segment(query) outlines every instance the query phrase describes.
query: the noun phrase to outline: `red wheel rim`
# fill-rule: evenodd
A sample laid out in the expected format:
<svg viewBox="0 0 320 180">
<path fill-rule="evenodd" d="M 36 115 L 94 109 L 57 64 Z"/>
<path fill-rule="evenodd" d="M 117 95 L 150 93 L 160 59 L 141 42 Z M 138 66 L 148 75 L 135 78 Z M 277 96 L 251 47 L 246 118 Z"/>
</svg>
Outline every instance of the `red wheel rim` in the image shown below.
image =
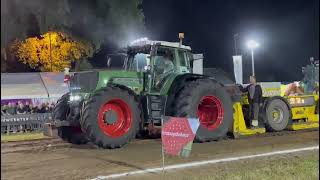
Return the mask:
<svg viewBox="0 0 320 180">
<path fill-rule="evenodd" d="M 199 105 L 198 106 L 197 114 L 199 118 L 200 122 L 201 125 L 209 130 L 214 130 L 221 125 L 224 115 L 224 109 L 223 109 L 221 101 L 216 97 L 214 96 L 204 96 L 200 101 Z"/>
<path fill-rule="evenodd" d="M 106 135 L 115 138 L 120 137 L 127 133 L 132 125 L 132 113 L 131 109 L 127 104 L 127 103 L 120 99 L 111 99 L 111 100 L 101 106 L 98 113 L 98 121 L 99 127 L 103 132 Z"/>
</svg>

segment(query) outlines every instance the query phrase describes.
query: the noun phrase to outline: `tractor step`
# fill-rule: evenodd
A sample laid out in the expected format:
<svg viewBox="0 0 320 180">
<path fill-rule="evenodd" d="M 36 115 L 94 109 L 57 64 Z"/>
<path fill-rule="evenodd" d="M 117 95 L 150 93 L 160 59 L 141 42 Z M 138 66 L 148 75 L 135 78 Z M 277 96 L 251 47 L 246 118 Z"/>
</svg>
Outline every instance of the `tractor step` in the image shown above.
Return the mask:
<svg viewBox="0 0 320 180">
<path fill-rule="evenodd" d="M 157 95 L 148 95 L 147 97 L 148 105 L 148 109 L 149 115 L 148 119 L 154 122 L 155 123 L 159 123 L 161 122 L 161 118 L 164 113 L 164 108 L 166 100 L 166 98 L 165 96 Z"/>
</svg>

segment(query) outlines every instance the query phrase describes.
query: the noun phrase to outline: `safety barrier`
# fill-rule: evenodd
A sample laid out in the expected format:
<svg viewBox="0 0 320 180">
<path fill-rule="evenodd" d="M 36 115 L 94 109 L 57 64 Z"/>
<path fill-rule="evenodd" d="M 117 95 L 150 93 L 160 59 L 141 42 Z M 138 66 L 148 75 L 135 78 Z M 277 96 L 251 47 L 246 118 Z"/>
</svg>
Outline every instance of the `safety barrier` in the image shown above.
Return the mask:
<svg viewBox="0 0 320 180">
<path fill-rule="evenodd" d="M 43 124 L 48 121 L 52 119 L 51 113 L 38 113 L 34 114 L 30 114 L 10 115 L 2 115 L 1 118 L 1 134 L 7 134 L 20 132 L 37 131 L 43 131 Z"/>
</svg>

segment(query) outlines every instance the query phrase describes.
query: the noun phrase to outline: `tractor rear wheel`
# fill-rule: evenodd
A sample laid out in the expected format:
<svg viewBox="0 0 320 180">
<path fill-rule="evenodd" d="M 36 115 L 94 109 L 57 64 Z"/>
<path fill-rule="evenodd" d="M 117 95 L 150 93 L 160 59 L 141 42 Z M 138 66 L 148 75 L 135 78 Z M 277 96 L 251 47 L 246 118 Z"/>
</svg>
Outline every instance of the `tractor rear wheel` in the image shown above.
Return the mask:
<svg viewBox="0 0 320 180">
<path fill-rule="evenodd" d="M 63 126 L 64 127 L 59 127 L 57 128 L 58 132 L 58 136 L 63 139 L 63 140 L 73 144 L 84 144 L 88 142 L 88 140 L 85 135 L 81 130 L 80 125 L 79 127 Z M 70 108 L 68 105 L 69 93 L 63 95 L 57 102 L 53 110 L 53 115 L 52 113 L 53 119 L 64 120 L 68 120 L 69 112 L 70 112 Z"/>
<path fill-rule="evenodd" d="M 290 117 L 290 111 L 287 105 L 283 100 L 278 98 L 273 98 L 275 99 L 271 99 L 266 103 L 266 107 L 263 111 L 263 113 L 264 121 L 266 125 L 266 129 L 269 131 L 281 131 L 285 129 L 289 123 Z"/>
<path fill-rule="evenodd" d="M 213 80 L 209 79 L 198 79 L 198 80 L 191 82 L 182 90 L 180 94 L 176 100 L 177 102 L 174 108 L 175 116 L 180 117 L 188 117 L 192 118 L 197 117 L 199 118 L 200 124 L 199 128 L 197 132 L 195 140 L 199 142 L 204 142 L 208 141 L 217 140 L 224 137 L 227 133 L 233 122 L 233 111 L 231 97 L 223 87 L 217 82 Z"/>
<path fill-rule="evenodd" d="M 135 95 L 129 90 L 122 88 L 111 86 L 102 89 L 91 97 L 91 98 L 85 105 L 80 123 L 82 128 L 86 133 L 91 141 L 100 147 L 113 149 L 121 147 L 126 144 L 131 140 L 134 139 L 139 129 L 141 121 L 141 109 L 138 101 Z"/>
</svg>

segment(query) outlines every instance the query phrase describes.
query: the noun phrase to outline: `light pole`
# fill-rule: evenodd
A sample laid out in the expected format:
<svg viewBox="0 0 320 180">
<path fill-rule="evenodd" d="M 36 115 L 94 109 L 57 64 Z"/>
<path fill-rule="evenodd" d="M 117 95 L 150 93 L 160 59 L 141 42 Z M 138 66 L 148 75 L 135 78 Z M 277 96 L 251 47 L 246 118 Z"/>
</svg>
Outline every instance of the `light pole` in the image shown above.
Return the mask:
<svg viewBox="0 0 320 180">
<path fill-rule="evenodd" d="M 51 31 L 49 31 L 49 41 L 50 45 L 49 43 L 50 49 L 50 59 L 51 73 L 52 71 L 52 58 L 51 45 Z"/>
<path fill-rule="evenodd" d="M 237 39 L 236 38 L 240 35 L 237 33 L 235 34 L 234 35 L 234 45 L 235 55 L 239 55 L 237 53 L 237 40 L 236 42 Z"/>
<path fill-rule="evenodd" d="M 252 49 L 251 50 L 252 64 L 252 76 L 255 76 L 254 63 L 254 49 L 258 47 L 259 47 L 259 45 L 256 41 L 252 40 L 249 40 L 247 43 L 248 48 Z"/>
</svg>

